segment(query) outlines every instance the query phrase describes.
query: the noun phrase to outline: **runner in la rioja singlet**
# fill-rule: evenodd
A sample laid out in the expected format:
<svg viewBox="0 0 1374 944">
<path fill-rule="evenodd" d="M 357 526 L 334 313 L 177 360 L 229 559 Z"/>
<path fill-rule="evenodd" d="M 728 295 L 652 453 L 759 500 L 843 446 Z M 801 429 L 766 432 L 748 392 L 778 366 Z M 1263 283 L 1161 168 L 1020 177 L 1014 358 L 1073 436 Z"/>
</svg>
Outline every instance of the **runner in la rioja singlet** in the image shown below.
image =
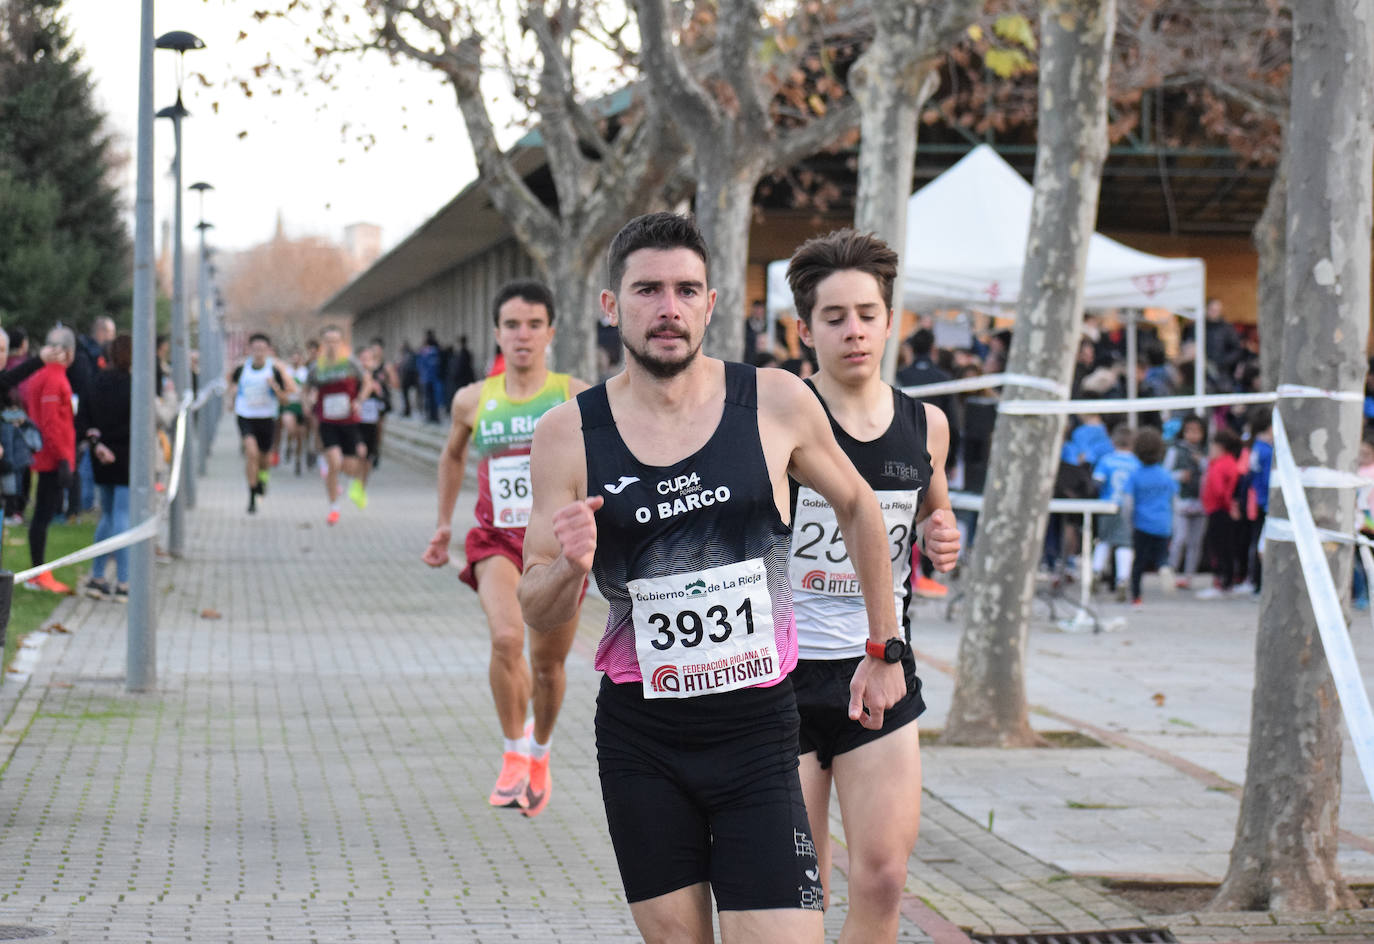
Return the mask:
<svg viewBox="0 0 1374 944">
<path fill-rule="evenodd" d="M 529 464 L 530 445 L 537 420 L 548 410 L 570 398 L 568 374 L 549 372 L 544 386 L 532 397 L 519 401 L 512 400 L 506 395 L 504 374 L 489 377 L 482 381 L 478 410 L 471 437 L 472 448 L 478 457 L 478 496 L 474 512 L 479 528 L 519 529 L 517 540 L 523 540 L 523 529 L 528 521 L 531 503 Z"/>
<path fill-rule="evenodd" d="M 436 530 L 422 558 L 430 567 L 442 567 L 449 559 L 453 515 L 471 454 L 478 458 L 476 522 L 464 539 L 466 564 L 458 577 L 475 591 L 486 615 L 491 644 L 488 680 L 502 735 L 501 767 L 487 802 L 494 806 L 516 810 L 531 818 L 543 814 L 551 795 L 551 741 L 565 688 L 565 661 L 577 629 L 577 614 L 527 638 L 526 624 L 516 592 L 524 560 L 525 529 L 532 507 L 530 452 L 535 428 L 545 414 L 588 387 L 583 381 L 548 370 L 547 353 L 554 337 L 554 298 L 547 285 L 533 280 L 517 280 L 501 286 L 493 300 L 494 340 L 510 354 L 506 371 L 462 387 L 452 398 L 450 432 L 439 462 Z"/>
</svg>

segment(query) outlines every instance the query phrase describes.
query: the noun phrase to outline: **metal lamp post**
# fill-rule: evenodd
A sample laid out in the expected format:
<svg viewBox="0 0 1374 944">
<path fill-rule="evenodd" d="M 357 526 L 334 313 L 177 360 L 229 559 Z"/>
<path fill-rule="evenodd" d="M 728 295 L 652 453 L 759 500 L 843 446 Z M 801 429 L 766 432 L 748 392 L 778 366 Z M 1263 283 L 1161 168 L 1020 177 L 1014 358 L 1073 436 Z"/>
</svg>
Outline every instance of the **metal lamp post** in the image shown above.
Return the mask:
<svg viewBox="0 0 1374 944">
<path fill-rule="evenodd" d="M 173 285 L 171 338 L 173 380 L 179 397 L 191 388 L 191 380 L 187 318 L 185 304 L 182 232 L 182 120 L 189 115 L 182 102 L 181 91 L 185 51 L 204 48 L 204 42 L 189 32 L 173 31 L 158 37 L 155 44 L 157 48 L 174 50 L 178 55 L 177 82 L 177 96 L 175 104 L 159 111 L 157 117 L 172 119 L 174 133 L 174 173 L 175 181 Z M 178 558 L 183 555 L 185 546 L 184 510 L 195 505 L 195 478 L 190 472 L 194 462 L 183 460 L 176 498 L 169 509 L 169 552 Z M 194 437 L 186 437 L 187 447 L 195 451 Z"/>
<path fill-rule="evenodd" d="M 204 199 L 206 191 L 214 189 L 209 183 L 198 181 L 189 187 L 199 195 L 200 220 L 197 225 L 200 235 L 197 282 L 198 296 L 198 317 L 201 381 L 204 385 L 218 378 L 219 373 L 213 354 L 214 317 L 209 310 L 209 302 L 207 240 L 208 230 L 214 225 L 204 220 Z M 212 425 L 209 419 L 211 414 L 203 409 L 197 417 L 197 431 L 199 438 L 199 475 L 206 474 L 208 458 L 211 443 Z"/>
</svg>

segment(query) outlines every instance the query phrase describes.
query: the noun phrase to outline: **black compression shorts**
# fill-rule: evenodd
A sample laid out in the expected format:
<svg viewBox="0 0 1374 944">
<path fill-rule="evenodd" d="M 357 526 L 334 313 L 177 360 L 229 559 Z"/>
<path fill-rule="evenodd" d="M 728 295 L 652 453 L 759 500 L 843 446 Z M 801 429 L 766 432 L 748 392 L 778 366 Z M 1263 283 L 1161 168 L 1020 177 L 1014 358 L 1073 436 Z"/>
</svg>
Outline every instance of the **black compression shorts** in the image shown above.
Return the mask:
<svg viewBox="0 0 1374 944">
<path fill-rule="evenodd" d="M 273 445 L 277 420 L 273 418 L 256 418 L 236 416 L 241 439 L 245 439 L 250 437 L 254 439 L 261 454 L 265 455 L 271 451 Z"/>
<path fill-rule="evenodd" d="M 640 683 L 615 684 L 603 676 L 595 720 L 599 771 L 610 832 L 628 901 L 642 901 L 703 882 L 709 882 L 720 910 L 822 909 L 823 892 L 800 784 L 797 757 L 797 713 L 790 683 L 686 699 L 644 699 Z"/>
<path fill-rule="evenodd" d="M 356 425 L 359 440 L 365 448 L 369 457 L 375 456 L 377 452 L 379 424 L 361 422 Z"/>
<path fill-rule="evenodd" d="M 323 447 L 327 450 L 335 447 L 340 448 L 345 458 L 357 455 L 360 438 L 357 424 L 342 424 L 321 422 L 318 428 Z"/>
<path fill-rule="evenodd" d="M 801 720 L 799 737 L 800 753 L 817 752 L 821 767 L 828 770 L 834 757 L 873 741 L 917 719 L 926 707 L 921 694 L 921 681 L 916 674 L 914 658 L 909 651 L 903 660 L 908 693 L 895 705 L 885 711 L 883 727 L 875 732 L 849 719 L 850 683 L 862 657 L 834 660 L 801 660 L 791 675 Z"/>
</svg>

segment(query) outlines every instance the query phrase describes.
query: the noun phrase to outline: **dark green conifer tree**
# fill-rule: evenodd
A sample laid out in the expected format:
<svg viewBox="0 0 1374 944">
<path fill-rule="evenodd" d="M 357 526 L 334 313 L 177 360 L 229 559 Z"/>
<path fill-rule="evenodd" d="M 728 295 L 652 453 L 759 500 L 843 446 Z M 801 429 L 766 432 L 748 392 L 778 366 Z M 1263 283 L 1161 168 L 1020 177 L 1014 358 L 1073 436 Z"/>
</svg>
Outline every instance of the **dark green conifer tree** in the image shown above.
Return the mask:
<svg viewBox="0 0 1374 944">
<path fill-rule="evenodd" d="M 40 333 L 58 319 L 86 332 L 95 316 L 106 314 L 127 325 L 130 302 L 130 245 L 117 190 L 110 182 L 111 168 L 118 155 L 94 99 L 91 81 L 61 15 L 61 0 L 0 0 L 0 325 L 15 325 Z"/>
</svg>

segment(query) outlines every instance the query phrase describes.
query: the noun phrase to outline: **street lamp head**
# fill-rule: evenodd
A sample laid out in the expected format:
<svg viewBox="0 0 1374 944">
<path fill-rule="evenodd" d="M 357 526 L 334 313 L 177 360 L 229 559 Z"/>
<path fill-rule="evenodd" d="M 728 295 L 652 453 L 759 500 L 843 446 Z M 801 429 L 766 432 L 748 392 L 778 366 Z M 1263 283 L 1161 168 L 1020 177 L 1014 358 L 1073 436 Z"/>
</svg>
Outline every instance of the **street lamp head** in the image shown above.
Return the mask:
<svg viewBox="0 0 1374 944">
<path fill-rule="evenodd" d="M 190 112 L 185 108 L 179 96 L 178 99 L 174 105 L 165 107 L 156 113 L 156 118 L 169 118 L 174 120 L 178 120 L 189 116 Z"/>
<path fill-rule="evenodd" d="M 205 43 L 200 39 L 190 32 L 177 30 L 166 33 L 156 39 L 155 47 L 161 49 L 171 49 L 183 54 L 187 51 L 205 48 Z"/>
<path fill-rule="evenodd" d="M 200 221 L 196 227 L 197 229 L 206 230 L 213 228 L 214 224 L 204 221 Z"/>
<path fill-rule="evenodd" d="M 204 181 L 200 181 L 190 185 L 188 189 L 202 192 L 214 189 L 212 185 Z"/>
</svg>

